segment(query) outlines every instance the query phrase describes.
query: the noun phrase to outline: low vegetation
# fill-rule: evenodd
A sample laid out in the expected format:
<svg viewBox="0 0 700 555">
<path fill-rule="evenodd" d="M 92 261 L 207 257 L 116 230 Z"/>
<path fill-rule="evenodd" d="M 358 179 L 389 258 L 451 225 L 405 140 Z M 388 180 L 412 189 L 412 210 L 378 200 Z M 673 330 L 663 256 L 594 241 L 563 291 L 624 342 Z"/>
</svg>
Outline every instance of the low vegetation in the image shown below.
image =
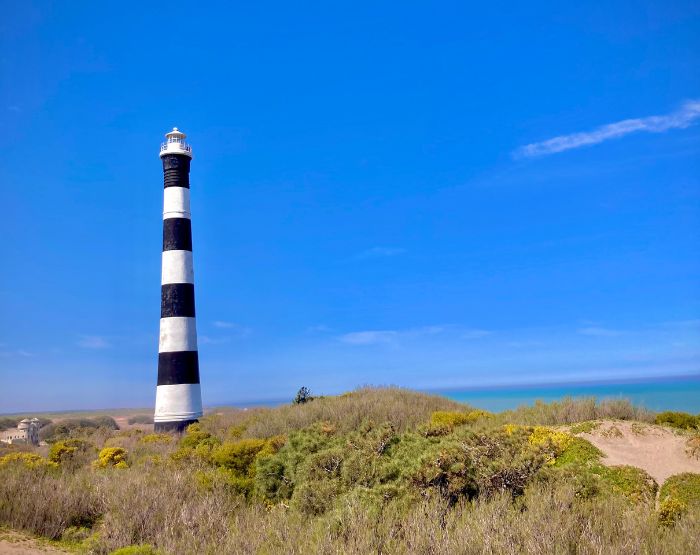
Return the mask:
<svg viewBox="0 0 700 555">
<path fill-rule="evenodd" d="M 107 432 L 119 430 L 119 427 L 114 419 L 108 416 L 98 416 L 91 418 L 76 418 L 66 419 L 47 425 L 40 429 L 39 433 L 40 439 L 49 443 L 60 440 L 85 436 L 90 435 L 97 431 Z"/>
<path fill-rule="evenodd" d="M 690 430 L 700 429 L 700 416 L 695 416 L 689 413 L 672 411 L 666 411 L 656 415 L 655 424 L 666 425 L 679 429 Z"/>
<path fill-rule="evenodd" d="M 147 414 L 139 414 L 141 415 L 136 415 L 129 417 L 127 421 L 129 425 L 140 424 L 153 424 L 154 420 L 153 415 Z"/>
<path fill-rule="evenodd" d="M 689 474 L 672 477 L 661 489 L 659 509 L 655 505 L 658 486 L 643 470 L 628 466 L 604 467 L 600 450 L 572 431 L 578 423 L 581 432 L 593 430 L 588 423 L 603 418 L 654 420 L 654 415 L 621 401 L 610 403 L 571 399 L 493 414 L 442 398 L 394 388 L 365 388 L 338 397 L 319 397 L 273 409 L 220 410 L 191 425 L 182 436 L 79 426 L 54 439 L 46 456 L 20 451 L 0 457 L 0 524 L 61 541 L 89 554 L 222 553 L 599 553 L 694 553 L 700 533 L 700 475 Z"/>
</svg>

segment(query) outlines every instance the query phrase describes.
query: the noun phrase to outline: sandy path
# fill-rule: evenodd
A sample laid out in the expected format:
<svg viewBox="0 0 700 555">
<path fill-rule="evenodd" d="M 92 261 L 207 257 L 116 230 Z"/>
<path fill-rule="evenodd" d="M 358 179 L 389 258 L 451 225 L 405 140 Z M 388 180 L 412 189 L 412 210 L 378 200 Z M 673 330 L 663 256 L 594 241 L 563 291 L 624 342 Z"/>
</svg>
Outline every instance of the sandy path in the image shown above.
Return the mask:
<svg viewBox="0 0 700 555">
<path fill-rule="evenodd" d="M 578 434 L 592 443 L 606 455 L 602 462 L 607 465 L 630 465 L 647 471 L 661 486 L 669 476 L 685 472 L 700 473 L 700 459 L 690 457 L 686 452 L 686 443 L 688 436 L 675 434 L 671 429 L 655 425 L 620 421 L 604 421 L 598 428 L 589 433 Z"/>
<path fill-rule="evenodd" d="M 4 532 L 0 537 L 0 555 L 33 555 L 52 554 L 56 555 L 70 553 L 67 551 L 61 550 L 52 546 L 42 543 L 37 540 L 21 534 L 13 532 Z"/>
</svg>

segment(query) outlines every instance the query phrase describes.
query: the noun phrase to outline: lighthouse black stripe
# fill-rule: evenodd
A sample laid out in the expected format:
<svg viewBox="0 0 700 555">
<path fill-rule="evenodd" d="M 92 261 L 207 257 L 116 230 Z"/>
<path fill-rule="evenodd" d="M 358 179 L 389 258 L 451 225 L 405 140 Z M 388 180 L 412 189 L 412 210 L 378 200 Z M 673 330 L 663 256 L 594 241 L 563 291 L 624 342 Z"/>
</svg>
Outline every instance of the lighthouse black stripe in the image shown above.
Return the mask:
<svg viewBox="0 0 700 555">
<path fill-rule="evenodd" d="M 164 187 L 179 186 L 189 188 L 189 184 L 190 158 L 182 155 L 167 155 L 162 158 L 164 175 Z"/>
<path fill-rule="evenodd" d="M 200 384 L 199 376 L 198 351 L 182 351 L 180 352 L 171 352 L 159 353 L 158 368 L 158 385 L 195 384 Z"/>
<path fill-rule="evenodd" d="M 163 284 L 161 287 L 161 318 L 176 317 L 195 317 L 194 285 L 190 283 L 177 283 L 173 284 Z"/>
<path fill-rule="evenodd" d="M 191 219 L 185 218 L 168 218 L 163 221 L 163 251 L 174 250 L 185 250 L 192 251 Z"/>
</svg>

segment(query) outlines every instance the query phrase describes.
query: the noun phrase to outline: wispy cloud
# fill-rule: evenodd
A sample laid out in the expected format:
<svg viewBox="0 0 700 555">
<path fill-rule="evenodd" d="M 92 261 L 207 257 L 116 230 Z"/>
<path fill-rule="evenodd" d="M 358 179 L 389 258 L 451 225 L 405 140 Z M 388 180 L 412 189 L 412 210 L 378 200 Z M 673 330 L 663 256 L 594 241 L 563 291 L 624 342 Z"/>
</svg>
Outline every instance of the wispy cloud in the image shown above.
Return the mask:
<svg viewBox="0 0 700 555">
<path fill-rule="evenodd" d="M 224 344 L 230 341 L 230 337 L 221 337 L 213 338 L 209 336 L 205 335 L 200 335 L 198 339 L 199 344 L 206 345 L 211 345 Z"/>
<path fill-rule="evenodd" d="M 18 356 L 27 358 L 36 356 L 36 353 L 28 351 L 24 349 L 19 349 L 15 350 L 8 351 L 6 350 L 0 351 L 0 358 L 9 358 Z M 0 344 L 0 349 L 7 346 L 4 344 Z"/>
<path fill-rule="evenodd" d="M 478 329 L 468 329 L 470 330 L 465 330 L 462 336 L 465 339 L 478 339 L 492 335 L 492 332 L 488 330 Z"/>
<path fill-rule="evenodd" d="M 394 343 L 401 339 L 408 338 L 413 338 L 437 335 L 447 331 L 448 327 L 444 326 L 434 326 L 428 326 L 398 330 L 371 330 L 352 332 L 341 335 L 337 339 L 344 343 L 354 345 L 370 345 Z"/>
<path fill-rule="evenodd" d="M 407 253 L 407 250 L 403 248 L 377 246 L 356 254 L 354 258 L 359 260 L 376 258 L 391 257 Z"/>
<path fill-rule="evenodd" d="M 310 326 L 305 330 L 309 333 L 324 333 L 332 331 L 332 329 L 326 325 L 322 324 L 321 324 Z"/>
<path fill-rule="evenodd" d="M 596 144 L 637 132 L 645 132 L 658 133 L 667 131 L 671 129 L 679 129 L 688 127 L 700 120 L 700 100 L 691 100 L 684 103 L 680 109 L 668 114 L 628 119 L 601 126 L 590 131 L 558 136 L 541 142 L 532 143 L 519 148 L 512 155 L 517 158 L 543 156 L 581 147 Z"/>
<path fill-rule="evenodd" d="M 243 337 L 247 336 L 252 332 L 251 328 L 245 326 L 234 322 L 225 321 L 217 320 L 212 323 L 214 328 L 229 330 L 235 337 Z"/>
<path fill-rule="evenodd" d="M 601 337 L 617 337 L 624 334 L 619 330 L 611 329 L 600 327 L 590 326 L 592 327 L 587 327 L 578 329 L 577 332 L 578 334 L 583 335 Z"/>
<path fill-rule="evenodd" d="M 98 336 L 87 335 L 83 335 L 77 342 L 77 346 L 87 349 L 103 349 L 111 347 L 111 345 L 104 337 Z"/>
<path fill-rule="evenodd" d="M 371 330 L 369 331 L 365 331 L 353 332 L 342 335 L 338 338 L 341 342 L 353 345 L 370 345 L 390 343 L 396 340 L 399 334 L 399 332 L 395 330 Z"/>
</svg>

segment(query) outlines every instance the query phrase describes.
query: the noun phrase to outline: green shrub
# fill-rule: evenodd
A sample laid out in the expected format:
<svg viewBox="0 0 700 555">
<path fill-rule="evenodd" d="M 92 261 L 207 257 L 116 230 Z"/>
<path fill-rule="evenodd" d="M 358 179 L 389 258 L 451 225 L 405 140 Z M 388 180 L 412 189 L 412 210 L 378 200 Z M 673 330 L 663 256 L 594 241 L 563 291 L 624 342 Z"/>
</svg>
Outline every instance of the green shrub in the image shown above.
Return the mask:
<svg viewBox="0 0 700 555">
<path fill-rule="evenodd" d="M 614 494 L 622 495 L 632 503 L 651 503 L 655 500 L 658 487 L 655 481 L 648 473 L 641 469 L 636 467 L 626 465 L 606 467 L 606 466 L 599 465 L 594 468 L 594 472 L 601 476 L 603 482 L 609 489 Z"/>
<path fill-rule="evenodd" d="M 16 417 L 0 417 L 0 431 L 12 428 L 16 428 L 21 419 Z"/>
<path fill-rule="evenodd" d="M 306 515 L 313 516 L 322 514 L 332 507 L 337 495 L 341 492 L 341 486 L 338 480 L 320 480 L 304 482 L 295 489 L 291 501 L 291 506 Z"/>
<path fill-rule="evenodd" d="M 111 552 L 110 555 L 160 555 L 161 552 L 155 549 L 152 545 L 145 544 L 143 545 L 134 545 L 120 548 Z"/>
<path fill-rule="evenodd" d="M 684 473 L 672 476 L 665 481 L 660 490 L 659 495 L 660 501 L 671 498 L 675 499 L 686 505 L 693 506 L 700 506 L 700 474 L 692 473 Z"/>
<path fill-rule="evenodd" d="M 655 424 L 666 425 L 680 429 L 697 429 L 699 426 L 698 417 L 685 412 L 667 411 L 658 414 L 655 419 Z"/>
<path fill-rule="evenodd" d="M 128 418 L 127 422 L 131 425 L 138 424 L 153 424 L 155 418 L 151 415 L 135 415 Z"/>
<path fill-rule="evenodd" d="M 248 475 L 256 457 L 266 447 L 266 441 L 261 439 L 243 439 L 235 442 L 225 442 L 214 449 L 212 453 L 212 460 L 216 465 L 224 467 L 241 475 Z"/>
<path fill-rule="evenodd" d="M 302 386 L 298 391 L 293 401 L 293 404 L 302 404 L 315 400 L 308 387 Z"/>
<path fill-rule="evenodd" d="M 596 429 L 600 426 L 600 422 L 592 421 L 587 421 L 572 425 L 569 429 L 569 433 L 573 434 L 590 433 Z"/>
<path fill-rule="evenodd" d="M 571 464 L 586 464 L 599 462 L 603 455 L 602 451 L 586 440 L 582 438 L 574 437 L 563 450 L 555 459 L 555 466 L 563 466 Z"/>
<path fill-rule="evenodd" d="M 101 428 L 108 430 L 119 430 L 119 427 L 114 419 L 108 416 L 101 416 L 92 418 L 80 418 L 66 419 L 56 423 L 49 424 L 41 428 L 39 432 L 40 439 L 50 442 L 86 434 L 91 431 L 95 431 Z"/>
</svg>

